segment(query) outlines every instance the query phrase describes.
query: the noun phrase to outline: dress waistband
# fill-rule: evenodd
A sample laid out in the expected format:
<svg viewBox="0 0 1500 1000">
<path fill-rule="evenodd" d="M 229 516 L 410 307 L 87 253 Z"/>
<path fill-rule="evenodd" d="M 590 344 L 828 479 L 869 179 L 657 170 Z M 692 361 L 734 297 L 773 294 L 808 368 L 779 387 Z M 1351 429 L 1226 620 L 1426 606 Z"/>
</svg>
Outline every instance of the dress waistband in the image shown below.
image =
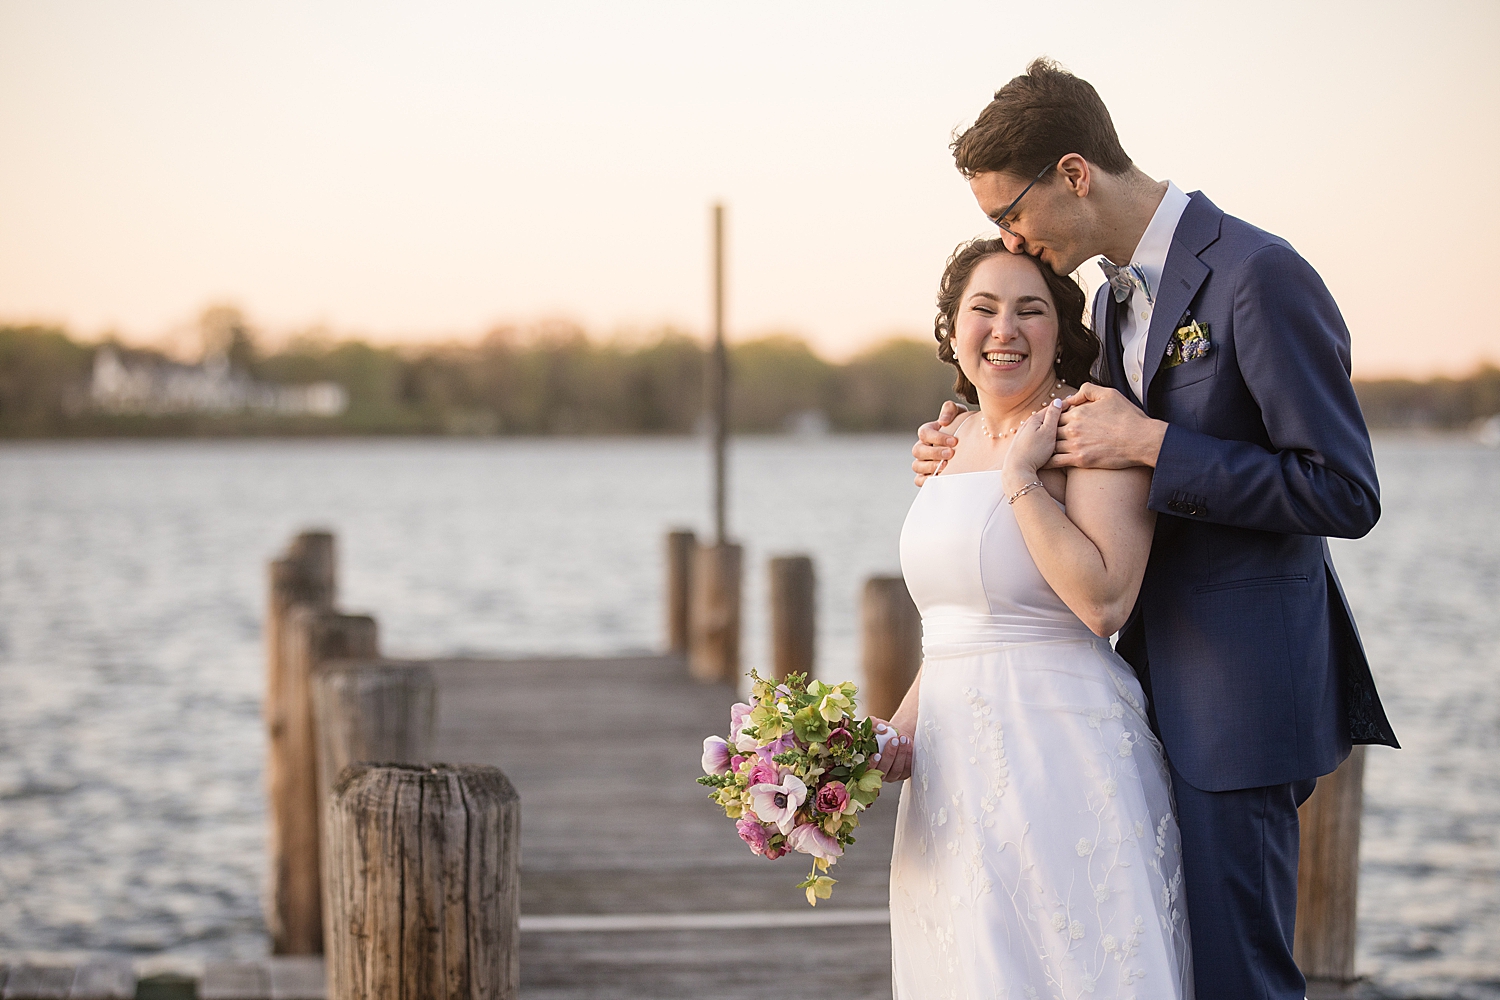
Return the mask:
<svg viewBox="0 0 1500 1000">
<path fill-rule="evenodd" d="M 1070 622 L 1019 615 L 952 614 L 924 616 L 923 621 L 923 655 L 963 651 L 977 651 L 973 647 L 1068 640 L 1102 641 L 1081 622 Z"/>
</svg>

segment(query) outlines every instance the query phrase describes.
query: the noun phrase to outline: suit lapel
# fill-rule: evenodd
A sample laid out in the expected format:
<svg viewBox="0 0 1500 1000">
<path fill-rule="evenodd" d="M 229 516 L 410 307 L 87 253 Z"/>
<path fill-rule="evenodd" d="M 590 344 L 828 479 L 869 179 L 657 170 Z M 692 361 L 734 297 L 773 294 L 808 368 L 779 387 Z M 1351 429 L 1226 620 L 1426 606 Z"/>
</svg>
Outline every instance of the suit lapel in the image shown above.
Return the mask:
<svg viewBox="0 0 1500 1000">
<path fill-rule="evenodd" d="M 1223 213 L 1200 192 L 1193 192 L 1176 230 L 1165 264 L 1147 336 L 1143 366 L 1141 399 L 1149 399 L 1150 385 L 1162 362 L 1167 345 L 1181 318 L 1211 271 L 1197 256 L 1218 238 Z M 1115 333 L 1111 339 L 1117 342 L 1119 336 Z"/>
</svg>

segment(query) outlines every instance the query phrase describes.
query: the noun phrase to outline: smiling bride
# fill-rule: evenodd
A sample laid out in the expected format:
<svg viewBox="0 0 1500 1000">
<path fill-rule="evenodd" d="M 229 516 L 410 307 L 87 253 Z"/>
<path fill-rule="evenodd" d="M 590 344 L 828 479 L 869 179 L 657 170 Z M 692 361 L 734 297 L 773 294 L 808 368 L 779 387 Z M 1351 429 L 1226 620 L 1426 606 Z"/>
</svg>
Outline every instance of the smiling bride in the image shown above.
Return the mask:
<svg viewBox="0 0 1500 1000">
<path fill-rule="evenodd" d="M 961 418 L 952 457 L 920 489 L 901 532 L 902 573 L 923 618 L 923 667 L 888 726 L 896 731 L 881 756 L 888 780 L 909 779 L 901 794 L 891 874 L 891 917 L 895 998 L 1192 998 L 1193 989 L 1178 832 L 1163 752 L 1148 723 L 1141 685 L 1106 639 L 1122 625 L 1136 600 L 1151 545 L 1154 516 L 1146 507 L 1151 470 L 1048 469 L 1064 398 L 1087 378 L 1100 344 L 1083 323 L 1084 294 L 1071 280 L 992 238 L 958 248 L 940 284 L 936 327 L 940 358 L 958 368 L 957 391 L 979 409 Z"/>
</svg>

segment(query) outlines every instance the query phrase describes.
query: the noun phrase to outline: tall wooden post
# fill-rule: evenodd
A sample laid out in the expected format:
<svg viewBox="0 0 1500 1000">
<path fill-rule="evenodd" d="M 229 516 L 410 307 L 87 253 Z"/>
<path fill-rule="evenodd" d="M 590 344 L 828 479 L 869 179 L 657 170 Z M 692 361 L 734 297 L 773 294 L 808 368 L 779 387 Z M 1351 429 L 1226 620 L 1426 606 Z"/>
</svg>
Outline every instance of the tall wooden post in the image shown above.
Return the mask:
<svg viewBox="0 0 1500 1000">
<path fill-rule="evenodd" d="M 716 203 L 713 208 L 714 260 L 713 316 L 714 340 L 711 369 L 712 381 L 711 404 L 713 408 L 713 430 L 715 497 L 714 519 L 716 543 L 723 546 L 727 541 L 726 501 L 727 459 L 726 455 L 728 415 L 728 369 L 724 322 L 724 206 Z"/>
<path fill-rule="evenodd" d="M 1308 980 L 1347 983 L 1355 979 L 1356 914 L 1358 889 L 1358 863 L 1362 810 L 1362 791 L 1366 747 L 1357 744 L 1339 769 L 1318 779 L 1316 789 L 1299 810 L 1301 837 L 1298 877 L 1298 897 L 1293 957 Z"/>
<path fill-rule="evenodd" d="M 689 654 L 689 672 L 695 679 L 706 682 L 732 682 L 740 673 L 742 547 L 736 544 L 700 545 L 696 547 L 692 576 L 694 589 L 690 615 L 691 639 Z"/>
<path fill-rule="evenodd" d="M 812 559 L 804 554 L 771 558 L 769 565 L 772 648 L 772 674 L 779 681 L 793 671 L 811 675 L 814 665 L 815 643 L 815 580 Z"/>
<path fill-rule="evenodd" d="M 667 627 L 669 652 L 686 655 L 690 645 L 690 624 L 693 562 L 697 536 L 691 530 L 679 529 L 669 533 L 667 537 Z"/>
<path fill-rule="evenodd" d="M 268 842 L 270 883 L 266 903 L 266 916 L 274 954 L 317 954 L 323 951 L 319 855 L 319 804 L 317 788 L 315 725 L 312 698 L 312 678 L 318 664 L 331 659 L 371 658 L 378 656 L 375 620 L 365 616 L 342 615 L 323 608 L 295 604 L 283 623 L 281 683 L 273 698 L 280 707 L 279 724 L 272 729 L 268 755 L 267 777 L 270 827 Z"/>
<path fill-rule="evenodd" d="M 873 577 L 866 581 L 862 599 L 862 654 L 864 678 L 860 701 L 865 715 L 888 719 L 895 711 L 921 666 L 921 617 L 901 577 Z"/>
<path fill-rule="evenodd" d="M 298 926 L 298 920 L 287 913 L 290 902 L 278 869 L 279 846 L 295 834 L 282 826 L 290 801 L 286 798 L 289 787 L 295 783 L 288 772 L 297 766 L 292 745 L 298 740 L 289 723 L 297 713 L 297 685 L 287 682 L 285 633 L 291 610 L 301 606 L 330 611 L 336 599 L 335 537 L 326 531 L 306 531 L 295 536 L 285 553 L 269 563 L 269 588 L 265 626 L 266 656 L 266 689 L 263 711 L 267 728 L 267 775 L 270 819 L 271 877 L 265 901 L 266 920 L 272 930 L 273 948 L 279 953 L 305 953 L 308 945 L 299 933 L 295 943 L 287 932 L 288 926 Z M 283 951 L 299 947 L 303 951 Z"/>
<path fill-rule="evenodd" d="M 353 764 L 344 771 L 335 785 L 329 812 L 329 881 L 327 889 L 330 934 L 327 974 L 329 1000 L 515 1000 L 519 995 L 519 863 L 520 801 L 505 774 L 492 767 L 433 765 L 429 767 Z"/>
<path fill-rule="evenodd" d="M 332 787 L 345 767 L 356 762 L 424 764 L 432 760 L 437 718 L 437 687 L 432 669 L 425 662 L 390 660 L 338 660 L 322 664 L 314 675 L 312 692 L 315 723 L 318 804 L 320 822 L 325 816 Z"/>
</svg>

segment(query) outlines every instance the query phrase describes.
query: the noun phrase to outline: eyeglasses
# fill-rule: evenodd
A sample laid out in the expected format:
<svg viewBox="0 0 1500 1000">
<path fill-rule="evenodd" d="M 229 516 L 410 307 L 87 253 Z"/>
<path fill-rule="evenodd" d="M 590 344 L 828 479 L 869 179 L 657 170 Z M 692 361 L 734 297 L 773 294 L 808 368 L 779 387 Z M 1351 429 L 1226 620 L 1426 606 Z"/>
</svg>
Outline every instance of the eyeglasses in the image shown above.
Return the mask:
<svg viewBox="0 0 1500 1000">
<path fill-rule="evenodd" d="M 1031 188 L 1054 169 L 1055 164 L 1047 164 L 1007 207 L 994 218 L 995 223 L 1003 232 L 1019 237 L 1005 220 L 1014 210 L 1016 206 Z"/>
</svg>

